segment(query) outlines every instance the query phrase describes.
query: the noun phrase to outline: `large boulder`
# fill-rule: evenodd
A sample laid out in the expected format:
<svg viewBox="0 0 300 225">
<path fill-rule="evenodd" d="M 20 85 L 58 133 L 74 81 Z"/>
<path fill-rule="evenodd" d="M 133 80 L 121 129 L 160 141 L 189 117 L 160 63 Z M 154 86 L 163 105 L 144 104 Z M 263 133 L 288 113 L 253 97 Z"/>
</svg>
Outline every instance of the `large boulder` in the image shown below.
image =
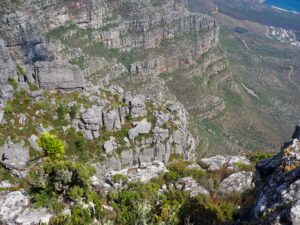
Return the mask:
<svg viewBox="0 0 300 225">
<path fill-rule="evenodd" d="M 235 173 L 224 179 L 220 184 L 219 189 L 219 193 L 224 194 L 229 194 L 235 192 L 243 192 L 251 188 L 252 184 L 253 173 L 252 172 L 240 171 L 242 172 Z"/>
<path fill-rule="evenodd" d="M 140 181 L 144 183 L 148 183 L 147 182 L 163 173 L 164 173 L 168 171 L 164 164 L 163 163 L 158 161 L 154 161 L 154 162 L 147 163 L 140 167 L 128 168 L 120 170 L 111 171 L 110 173 L 106 174 L 106 177 L 110 180 L 113 175 L 118 174 L 122 174 L 128 176 L 130 182 L 131 181 Z"/>
<path fill-rule="evenodd" d="M 19 216 L 15 219 L 15 222 L 19 225 L 31 225 L 48 224 L 50 220 L 50 218 L 53 216 L 45 209 L 25 209 L 25 211 Z"/>
<path fill-rule="evenodd" d="M 244 156 L 239 156 L 219 155 L 215 155 L 217 156 L 212 156 L 214 157 L 200 159 L 199 163 L 200 163 L 201 166 L 209 171 L 215 171 L 220 170 L 220 169 L 225 167 L 232 170 L 236 170 L 239 169 L 239 165 L 241 164 L 246 165 L 250 165 L 250 161 Z"/>
<path fill-rule="evenodd" d="M 39 61 L 34 64 L 34 72 L 33 76 L 41 88 L 48 89 L 76 89 L 85 87 L 85 80 L 84 75 L 79 66 L 75 65 L 62 61 L 54 61 L 50 62 L 44 61 Z"/>
<path fill-rule="evenodd" d="M 1 192 L 0 195 L 0 220 L 5 221 L 5 223 L 11 225 L 15 224 L 13 220 L 23 212 L 25 208 L 29 206 L 29 198 L 21 191 L 15 191 L 13 192 Z"/>
<path fill-rule="evenodd" d="M 29 160 L 29 150 L 23 146 L 23 143 L 13 143 L 10 141 L 8 141 L 5 145 L 0 148 L 0 162 L 10 169 L 17 169 L 15 170 L 23 169 L 26 165 Z"/>
<path fill-rule="evenodd" d="M 198 182 L 191 177 L 185 177 L 177 180 L 174 185 L 175 185 L 176 189 L 184 191 L 189 192 L 191 197 L 198 195 L 198 194 L 209 195 L 209 192 L 202 186 L 198 184 Z"/>
<path fill-rule="evenodd" d="M 118 110 L 110 110 L 112 111 L 103 112 L 103 123 L 106 130 L 111 131 L 116 131 L 121 130 L 121 125 L 122 127 L 121 121 Z"/>
<path fill-rule="evenodd" d="M 105 153 L 110 154 L 108 153 L 112 153 L 115 149 L 116 150 L 118 146 L 115 138 L 111 136 L 109 140 L 104 142 L 103 147 L 105 151 Z"/>
<path fill-rule="evenodd" d="M 133 124 L 134 128 L 130 129 L 128 134 L 130 139 L 132 140 L 136 138 L 139 134 L 148 134 L 150 132 L 151 128 L 151 123 L 147 122 L 147 120 L 146 118 L 141 121 L 139 122 L 134 122 Z"/>
<path fill-rule="evenodd" d="M 91 130 L 97 130 L 103 127 L 102 112 L 103 107 L 101 106 L 97 106 L 95 105 L 90 108 L 86 110 L 86 112 L 82 114 L 82 117 L 81 117 L 86 129 Z"/>
<path fill-rule="evenodd" d="M 46 38 L 41 36 L 34 20 L 31 19 L 33 15 L 28 15 L 23 9 L 23 12 L 19 11 L 11 14 L 1 15 L 1 19 L 0 34 L 6 42 L 9 47 L 13 48 L 14 57 L 24 61 L 26 63 L 31 64 L 37 61 L 47 61 L 51 59 L 51 55 L 48 49 L 47 50 Z"/>
</svg>

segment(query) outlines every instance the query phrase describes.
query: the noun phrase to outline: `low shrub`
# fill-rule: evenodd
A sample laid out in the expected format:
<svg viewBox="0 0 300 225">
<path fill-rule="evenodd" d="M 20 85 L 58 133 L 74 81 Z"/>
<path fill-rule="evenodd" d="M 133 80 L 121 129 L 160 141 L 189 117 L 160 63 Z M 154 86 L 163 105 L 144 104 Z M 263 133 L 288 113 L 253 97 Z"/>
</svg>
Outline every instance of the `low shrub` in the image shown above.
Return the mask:
<svg viewBox="0 0 300 225">
<path fill-rule="evenodd" d="M 46 155 L 53 158 L 62 156 L 64 154 L 65 150 L 64 144 L 62 140 L 58 139 L 55 135 L 50 134 L 49 132 L 44 132 L 40 137 L 38 141 L 39 146 L 44 150 Z"/>
</svg>

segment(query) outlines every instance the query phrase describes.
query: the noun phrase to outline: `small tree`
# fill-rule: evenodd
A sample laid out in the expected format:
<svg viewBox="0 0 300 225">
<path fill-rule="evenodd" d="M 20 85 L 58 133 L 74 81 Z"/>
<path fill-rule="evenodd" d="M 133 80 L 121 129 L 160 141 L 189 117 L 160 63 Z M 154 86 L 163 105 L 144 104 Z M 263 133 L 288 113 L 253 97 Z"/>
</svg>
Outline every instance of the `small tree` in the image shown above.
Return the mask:
<svg viewBox="0 0 300 225">
<path fill-rule="evenodd" d="M 44 150 L 46 155 L 52 157 L 58 157 L 63 155 L 65 150 L 64 149 L 64 145 L 63 141 L 59 139 L 54 135 L 53 135 L 48 132 L 44 132 L 40 137 L 38 141 L 39 146 Z"/>
<path fill-rule="evenodd" d="M 64 121 L 64 118 L 67 112 L 66 113 L 66 109 L 64 105 L 62 104 L 61 103 L 57 109 L 57 112 L 58 120 L 62 121 L 63 119 Z"/>
<path fill-rule="evenodd" d="M 74 120 L 75 119 L 77 114 L 77 110 L 78 108 L 76 104 L 74 106 L 73 104 L 70 108 L 70 109 L 69 113 L 72 120 Z"/>
</svg>

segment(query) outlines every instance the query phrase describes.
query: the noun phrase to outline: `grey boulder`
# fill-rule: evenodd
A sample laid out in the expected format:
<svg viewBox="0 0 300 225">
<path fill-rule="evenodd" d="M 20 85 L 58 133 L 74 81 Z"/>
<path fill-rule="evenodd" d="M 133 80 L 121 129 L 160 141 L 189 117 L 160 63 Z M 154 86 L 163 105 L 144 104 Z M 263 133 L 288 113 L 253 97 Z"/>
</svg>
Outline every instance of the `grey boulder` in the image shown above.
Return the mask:
<svg viewBox="0 0 300 225">
<path fill-rule="evenodd" d="M 243 192 L 251 188 L 253 183 L 252 184 L 253 174 L 252 172 L 240 171 L 242 172 L 235 173 L 224 179 L 220 184 L 219 188 L 219 192 L 222 194 L 229 194 L 235 192 Z"/>
<path fill-rule="evenodd" d="M 42 148 L 38 145 L 38 137 L 36 135 L 32 134 L 28 140 L 29 143 L 32 148 L 37 151 L 42 152 Z"/>
<path fill-rule="evenodd" d="M 54 61 L 50 62 L 44 61 L 39 61 L 34 64 L 34 74 L 33 76 L 41 88 L 48 89 L 76 89 L 85 87 L 85 80 L 83 72 L 80 70 L 79 66 L 75 65 L 62 61 Z"/>
<path fill-rule="evenodd" d="M 147 111 L 145 103 L 145 99 L 144 96 L 140 95 L 136 96 L 130 101 L 130 111 L 132 118 L 143 117 L 147 115 Z"/>
<path fill-rule="evenodd" d="M 4 221 L 8 224 L 15 224 L 14 221 L 15 217 L 16 217 L 21 214 L 26 207 L 28 207 L 29 203 L 29 199 L 27 196 L 26 197 L 22 191 L 13 191 L 15 192 L 10 192 L 0 193 L 0 220 Z"/>
<path fill-rule="evenodd" d="M 48 224 L 52 215 L 45 209 L 25 209 L 25 210 L 21 215 L 17 217 L 15 221 L 17 224 L 24 225 L 33 225 L 44 224 Z"/>
<path fill-rule="evenodd" d="M 105 153 L 110 154 L 108 153 L 112 153 L 115 150 L 117 149 L 117 143 L 114 137 L 111 136 L 109 140 L 105 142 L 104 141 L 103 147 L 105 151 Z"/>
<path fill-rule="evenodd" d="M 134 127 L 135 128 L 130 129 L 128 135 L 129 135 L 129 139 L 133 140 L 134 139 L 140 134 L 148 134 L 151 130 L 151 123 L 147 122 L 147 120 L 146 118 L 144 119 L 143 120 L 139 122 L 135 122 L 133 123 Z"/>
<path fill-rule="evenodd" d="M 5 145 L 0 148 L 0 155 L 1 157 L 0 162 L 6 166 L 7 167 L 13 169 L 21 169 L 26 166 L 26 165 L 29 160 L 29 151 L 26 147 L 25 149 L 22 143 L 17 143 L 15 144 L 10 141 L 8 141 Z"/>
<path fill-rule="evenodd" d="M 209 192 L 202 186 L 198 184 L 198 182 L 191 177 L 183 177 L 185 178 L 181 178 L 176 181 L 175 184 L 174 183 L 176 189 L 184 191 L 189 192 L 191 197 L 198 195 L 198 194 L 209 195 Z"/>
</svg>

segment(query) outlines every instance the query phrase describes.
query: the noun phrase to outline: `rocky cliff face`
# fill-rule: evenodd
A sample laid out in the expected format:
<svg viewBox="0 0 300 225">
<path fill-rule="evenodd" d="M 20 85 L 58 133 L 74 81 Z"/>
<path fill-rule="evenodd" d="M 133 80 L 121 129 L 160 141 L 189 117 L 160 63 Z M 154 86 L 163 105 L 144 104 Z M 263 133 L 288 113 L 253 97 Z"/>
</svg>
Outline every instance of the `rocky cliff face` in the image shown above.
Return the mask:
<svg viewBox="0 0 300 225">
<path fill-rule="evenodd" d="M 112 84 L 116 84 L 127 90 L 131 90 L 133 94 L 144 94 L 147 98 L 164 100 L 177 98 L 189 112 L 202 119 L 214 117 L 224 111 L 225 105 L 223 97 L 219 95 L 220 84 L 231 78 L 225 55 L 218 46 L 219 38 L 219 28 L 213 18 L 201 14 L 193 13 L 187 10 L 185 1 L 157 1 L 153 0 L 141 1 L 107 1 L 103 0 L 61 1 L 6 1 L 1 4 L 0 34 L 4 41 L 4 45 L 16 63 L 24 69 L 24 74 L 13 79 L 23 82 L 22 86 L 27 87 L 26 83 L 35 84 L 39 87 L 49 89 L 64 89 L 70 90 L 98 84 L 105 88 Z M 2 86 L 9 90 L 5 81 Z M 178 78 L 178 73 L 187 75 Z M 174 90 L 174 86 L 179 87 L 179 91 Z"/>
<path fill-rule="evenodd" d="M 299 149 L 299 142 L 298 137 L 292 141 L 285 144 L 277 155 L 271 158 L 262 161 L 257 164 L 255 180 L 256 181 L 255 196 L 256 198 L 251 210 L 246 213 L 245 217 L 251 221 L 251 224 L 295 224 L 295 225 L 300 223 L 300 211 L 299 203 L 300 195 L 299 190 L 300 184 Z"/>
<path fill-rule="evenodd" d="M 0 99 L 5 100 L 6 100 L 12 97 L 12 91 L 13 93 L 12 87 L 8 84 L 8 80 L 10 76 L 12 78 L 16 76 L 16 67 L 7 48 L 3 39 L 0 39 L 0 75 L 1 73 L 0 80 Z"/>
<path fill-rule="evenodd" d="M 85 52 L 84 45 L 76 44 L 77 52 L 76 56 L 68 51 L 75 51 L 69 47 L 68 39 L 73 36 L 75 32 L 66 32 L 67 36 L 61 38 L 58 43 L 49 43 L 45 34 L 53 30 L 68 26 L 70 22 L 79 28 L 88 31 L 90 42 L 85 44 L 92 48 L 92 42 L 98 43 L 110 49 L 117 49 L 121 52 L 129 52 L 138 51 L 140 56 L 125 65 L 128 73 L 138 74 L 157 75 L 163 72 L 171 72 L 183 66 L 194 64 L 196 60 L 211 48 L 217 46 L 219 29 L 215 22 L 212 18 L 199 14 L 192 14 L 185 7 L 183 2 L 177 1 L 126 1 L 118 2 L 85 0 L 87 1 L 19 1 L 22 10 L 14 12 L 7 10 L 1 19 L 0 33 L 6 44 L 14 53 L 14 57 L 26 64 L 38 61 L 48 61 L 54 59 L 66 58 L 71 60 L 80 57 L 91 58 L 92 54 Z M 95 67 L 87 62 L 86 67 Z M 169 44 L 168 40 L 172 40 Z"/>
</svg>

